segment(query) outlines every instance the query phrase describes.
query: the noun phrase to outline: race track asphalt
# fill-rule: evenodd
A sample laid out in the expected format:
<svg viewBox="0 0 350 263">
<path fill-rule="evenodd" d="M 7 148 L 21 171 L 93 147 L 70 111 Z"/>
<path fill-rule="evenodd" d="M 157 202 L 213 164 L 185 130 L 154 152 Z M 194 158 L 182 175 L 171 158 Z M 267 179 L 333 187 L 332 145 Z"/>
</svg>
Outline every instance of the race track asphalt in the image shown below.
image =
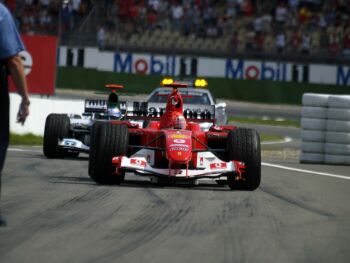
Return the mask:
<svg viewBox="0 0 350 263">
<path fill-rule="evenodd" d="M 11 147 L 3 176 L 2 210 L 8 221 L 8 226 L 0 229 L 0 262 L 174 262 L 348 262 L 350 255 L 350 166 L 300 165 L 296 158 L 263 157 L 262 182 L 260 189 L 252 192 L 232 191 L 227 187 L 209 183 L 197 186 L 157 186 L 140 177 L 128 175 L 126 183 L 120 186 L 98 186 L 88 177 L 87 170 L 88 161 L 86 154 L 78 159 L 50 160 L 44 157 L 40 148 Z"/>
</svg>

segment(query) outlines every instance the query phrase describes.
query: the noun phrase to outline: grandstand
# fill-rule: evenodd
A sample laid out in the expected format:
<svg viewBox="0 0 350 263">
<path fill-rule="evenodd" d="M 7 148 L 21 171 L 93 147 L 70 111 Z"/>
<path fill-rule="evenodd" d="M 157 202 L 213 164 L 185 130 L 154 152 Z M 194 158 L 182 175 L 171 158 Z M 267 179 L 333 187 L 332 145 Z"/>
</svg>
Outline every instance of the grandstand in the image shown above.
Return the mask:
<svg viewBox="0 0 350 263">
<path fill-rule="evenodd" d="M 202 55 L 229 56 L 252 58 L 261 58 L 309 61 L 336 62 L 350 60 L 350 0 L 274 0 L 270 1 L 256 0 L 108 0 L 101 1 L 85 0 L 6 0 L 5 2 L 14 14 L 19 27 L 23 33 L 38 34 L 60 34 L 62 44 L 78 46 L 98 46 L 102 49 L 110 50 L 133 51 Z"/>
</svg>

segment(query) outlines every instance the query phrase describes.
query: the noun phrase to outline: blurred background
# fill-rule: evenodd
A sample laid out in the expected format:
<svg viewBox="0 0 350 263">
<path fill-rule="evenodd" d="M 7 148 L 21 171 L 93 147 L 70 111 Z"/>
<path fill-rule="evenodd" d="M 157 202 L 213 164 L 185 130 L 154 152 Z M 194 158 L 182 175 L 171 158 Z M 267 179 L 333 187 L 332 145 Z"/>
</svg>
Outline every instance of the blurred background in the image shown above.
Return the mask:
<svg viewBox="0 0 350 263">
<path fill-rule="evenodd" d="M 20 31 L 25 34 L 46 34 L 59 36 L 63 45 L 86 46 L 97 46 L 103 50 L 146 51 L 170 53 L 178 52 L 188 54 L 227 56 L 234 56 L 247 58 L 272 59 L 283 59 L 314 62 L 326 62 L 347 61 L 350 57 L 350 2 L 346 0 L 277 0 L 273 1 L 251 0 L 102 0 L 8 0 L 4 1 L 13 14 Z"/>
<path fill-rule="evenodd" d="M 29 54 L 23 56 L 26 64 L 31 93 L 54 95 L 57 88 L 85 90 L 100 90 L 107 82 L 115 82 L 125 84 L 129 93 L 148 93 L 156 87 L 163 76 L 190 77 L 200 76 L 209 79 L 209 88 L 216 97 L 236 100 L 280 104 L 300 104 L 302 93 L 310 92 L 342 94 L 349 93 L 348 88 L 350 82 L 350 0 L 274 0 L 270 1 L 254 0 L 70 0 L 2 0 L 12 12 L 18 27 L 24 38 Z"/>
</svg>

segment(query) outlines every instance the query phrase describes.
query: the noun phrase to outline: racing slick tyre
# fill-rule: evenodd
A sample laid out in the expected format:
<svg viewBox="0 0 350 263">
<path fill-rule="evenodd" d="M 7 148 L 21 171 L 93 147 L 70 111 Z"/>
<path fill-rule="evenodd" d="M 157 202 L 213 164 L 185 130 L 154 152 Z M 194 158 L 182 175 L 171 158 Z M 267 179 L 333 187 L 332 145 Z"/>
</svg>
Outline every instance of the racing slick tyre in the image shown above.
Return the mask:
<svg viewBox="0 0 350 263">
<path fill-rule="evenodd" d="M 120 184 L 124 179 L 124 173 L 120 174 L 113 174 L 112 158 L 115 156 L 127 155 L 129 136 L 127 126 L 123 125 L 115 125 L 108 123 L 103 123 L 97 128 L 97 132 L 92 135 L 89 160 L 90 176 L 96 183 L 101 184 Z"/>
<path fill-rule="evenodd" d="M 99 143 L 96 141 L 99 137 L 99 128 L 101 127 L 102 123 L 97 121 L 92 125 L 90 135 L 90 147 L 89 158 L 91 158 L 91 156 L 95 154 L 95 151 L 91 151 L 91 144 L 97 145 L 95 144 Z M 91 166 L 92 166 L 90 161 L 89 160 L 88 169 L 88 173 L 91 178 L 92 178 L 92 175 L 91 170 L 92 170 Z"/>
<path fill-rule="evenodd" d="M 261 180 L 261 161 L 260 138 L 259 134 L 255 130 L 243 128 L 237 128 L 237 129 L 230 131 L 227 138 L 226 155 L 227 161 L 235 160 L 237 161 L 241 161 L 245 163 L 245 171 L 243 174 L 244 180 L 236 181 L 235 176 L 230 174 L 227 175 L 227 182 L 229 186 L 232 190 L 247 190 L 251 191 L 256 189 L 259 187 Z"/>
<path fill-rule="evenodd" d="M 216 182 L 219 186 L 223 186 L 228 184 L 227 180 L 215 180 Z"/>
<path fill-rule="evenodd" d="M 64 114 L 50 114 L 46 119 L 44 134 L 43 147 L 43 151 L 45 156 L 49 158 L 63 158 L 67 155 L 67 150 L 58 147 L 58 140 L 69 137 L 70 127 L 70 121 L 68 116 Z"/>
<path fill-rule="evenodd" d="M 327 108 L 325 107 L 316 107 L 304 106 L 302 107 L 301 116 L 304 118 L 310 118 L 323 119 L 327 119 Z"/>
<path fill-rule="evenodd" d="M 324 107 L 328 107 L 328 100 L 330 95 L 323 94 L 309 93 L 304 93 L 302 97 L 302 105 L 305 106 Z"/>
</svg>

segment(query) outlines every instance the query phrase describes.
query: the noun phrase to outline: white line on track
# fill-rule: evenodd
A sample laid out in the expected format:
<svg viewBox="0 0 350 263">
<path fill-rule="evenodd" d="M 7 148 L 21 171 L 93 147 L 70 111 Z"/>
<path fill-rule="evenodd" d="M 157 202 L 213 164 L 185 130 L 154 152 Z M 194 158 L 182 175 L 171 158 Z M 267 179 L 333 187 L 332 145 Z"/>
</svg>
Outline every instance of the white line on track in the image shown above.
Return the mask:
<svg viewBox="0 0 350 263">
<path fill-rule="evenodd" d="M 15 152 L 29 152 L 38 153 L 42 153 L 42 151 L 29 149 L 30 148 L 26 149 L 14 148 L 9 148 L 8 151 Z"/>
<path fill-rule="evenodd" d="M 262 165 L 270 167 L 272 167 L 287 170 L 292 171 L 304 173 L 323 176 L 335 178 L 342 179 L 350 180 L 350 177 L 344 176 L 345 175 L 340 175 L 328 173 L 320 172 L 309 170 L 302 169 L 285 166 L 262 162 Z"/>
<path fill-rule="evenodd" d="M 289 137 L 285 137 L 283 140 L 275 141 L 273 141 L 261 142 L 262 145 L 268 145 L 277 144 L 288 143 L 292 141 L 293 139 Z"/>
</svg>

